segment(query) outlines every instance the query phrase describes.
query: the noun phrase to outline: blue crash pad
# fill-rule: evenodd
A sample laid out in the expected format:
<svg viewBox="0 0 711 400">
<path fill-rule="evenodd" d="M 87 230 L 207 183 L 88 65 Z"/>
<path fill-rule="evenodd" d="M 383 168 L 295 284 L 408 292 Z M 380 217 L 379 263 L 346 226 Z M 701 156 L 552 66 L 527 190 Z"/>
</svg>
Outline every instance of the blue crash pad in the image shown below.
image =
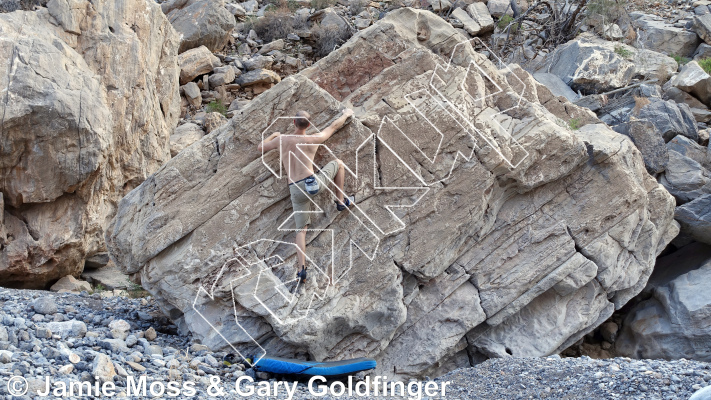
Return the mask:
<svg viewBox="0 0 711 400">
<path fill-rule="evenodd" d="M 264 356 L 253 365 L 254 370 L 286 375 L 325 376 L 339 376 L 352 374 L 361 371 L 369 370 L 376 367 L 376 360 L 369 358 L 360 358 L 340 361 L 324 362 L 307 361 L 276 357 L 268 357 Z"/>
</svg>

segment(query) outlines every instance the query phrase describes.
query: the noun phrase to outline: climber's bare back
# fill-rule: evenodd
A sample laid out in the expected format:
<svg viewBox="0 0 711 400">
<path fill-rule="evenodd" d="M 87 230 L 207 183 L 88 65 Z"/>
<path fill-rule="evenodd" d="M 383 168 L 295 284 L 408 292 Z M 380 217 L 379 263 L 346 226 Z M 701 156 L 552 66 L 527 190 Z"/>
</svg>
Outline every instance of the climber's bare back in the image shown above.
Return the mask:
<svg viewBox="0 0 711 400">
<path fill-rule="evenodd" d="M 353 115 L 352 109 L 345 109 L 341 116 L 320 132 L 308 135 L 304 133 L 310 123 L 305 119 L 309 115 L 305 112 L 301 111 L 296 114 L 303 113 L 307 116 L 297 116 L 294 121 L 295 127 L 295 131 L 291 134 L 282 135 L 278 132 L 274 132 L 265 139 L 257 146 L 257 150 L 263 153 L 281 148 L 281 155 L 283 166 L 286 171 L 289 183 L 297 182 L 314 174 L 313 167 L 313 161 L 319 145 L 323 143 L 327 140 L 339 129 L 343 126 L 348 118 Z M 301 128 L 298 122 L 307 122 Z"/>
<path fill-rule="evenodd" d="M 281 135 L 282 159 L 283 166 L 287 172 L 288 180 L 289 183 L 296 182 L 314 174 L 313 167 L 313 161 L 318 148 L 318 144 L 314 144 L 311 135 Z"/>
</svg>

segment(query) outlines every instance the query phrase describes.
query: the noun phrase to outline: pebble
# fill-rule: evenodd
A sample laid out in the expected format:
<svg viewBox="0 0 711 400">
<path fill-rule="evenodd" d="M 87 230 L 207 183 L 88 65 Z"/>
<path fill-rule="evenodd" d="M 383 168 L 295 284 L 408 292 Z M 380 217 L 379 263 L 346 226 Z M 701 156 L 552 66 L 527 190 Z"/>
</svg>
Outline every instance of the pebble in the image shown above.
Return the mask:
<svg viewBox="0 0 711 400">
<path fill-rule="evenodd" d="M 74 365 L 70 364 L 68 364 L 63 366 L 58 369 L 58 373 L 61 375 L 66 375 L 71 374 L 74 370 Z"/>
<path fill-rule="evenodd" d="M 128 335 L 125 340 L 126 346 L 131 347 L 132 347 L 137 344 L 138 340 L 136 336 L 132 335 Z"/>
<path fill-rule="evenodd" d="M 53 299 L 48 296 L 42 296 L 44 297 L 39 297 L 32 302 L 32 306 L 35 312 L 41 314 L 45 315 L 49 315 L 56 314 L 58 310 L 57 306 Z"/>
<path fill-rule="evenodd" d="M 142 365 L 135 362 L 130 361 L 126 361 L 126 364 L 130 366 L 130 367 L 139 372 L 144 372 L 146 369 L 146 367 L 142 366 Z"/>
<path fill-rule="evenodd" d="M 35 331 L 35 335 L 37 338 L 44 339 L 49 339 L 53 336 L 51 330 L 46 327 L 37 327 Z"/>
<path fill-rule="evenodd" d="M 152 327 L 151 327 L 145 331 L 144 334 L 144 338 L 148 340 L 148 341 L 152 341 L 156 339 L 157 335 L 157 334 L 154 328 Z"/>
<path fill-rule="evenodd" d="M 5 363 L 9 363 L 12 361 L 12 357 L 13 353 L 9 351 L 5 350 L 0 350 L 0 363 L 7 364 Z"/>
<path fill-rule="evenodd" d="M 130 324 L 124 320 L 120 319 L 111 321 L 108 325 L 108 327 L 113 338 L 118 339 L 124 340 L 128 337 L 128 333 L 130 329 Z"/>
<path fill-rule="evenodd" d="M 152 364 L 159 367 L 164 367 L 166 366 L 166 362 L 160 359 L 156 358 L 155 358 L 151 360 Z"/>
</svg>

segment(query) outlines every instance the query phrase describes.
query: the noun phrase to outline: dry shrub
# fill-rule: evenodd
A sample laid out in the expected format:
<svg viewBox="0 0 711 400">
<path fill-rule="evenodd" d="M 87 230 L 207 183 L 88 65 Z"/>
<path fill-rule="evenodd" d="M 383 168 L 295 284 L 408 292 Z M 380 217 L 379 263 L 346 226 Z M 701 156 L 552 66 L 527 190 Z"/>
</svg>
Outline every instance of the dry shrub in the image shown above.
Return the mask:
<svg viewBox="0 0 711 400">
<path fill-rule="evenodd" d="M 263 40 L 266 43 L 282 38 L 286 38 L 287 35 L 295 30 L 294 18 L 291 12 L 278 9 L 278 10 L 267 12 L 264 17 L 252 21 L 252 25 L 250 28 L 256 32 L 259 38 Z"/>
<path fill-rule="evenodd" d="M 316 25 L 312 30 L 312 39 L 314 43 L 314 54 L 318 57 L 324 57 L 334 50 L 336 46 L 339 46 L 346 42 L 353 34 L 352 30 L 348 27 L 341 27 L 334 25 L 320 26 L 322 25 Z"/>
<path fill-rule="evenodd" d="M 349 5 L 349 10 L 352 15 L 357 15 L 361 13 L 366 7 L 370 2 L 369 0 L 353 0 Z"/>
<path fill-rule="evenodd" d="M 335 5 L 337 1 L 335 0 L 311 0 L 310 4 L 311 8 L 318 10 L 324 9 Z"/>
<path fill-rule="evenodd" d="M 633 113 L 635 116 L 638 115 L 642 108 L 647 105 L 650 104 L 650 100 L 648 98 L 635 96 L 634 98 L 635 102 L 635 105 L 633 109 Z"/>
<path fill-rule="evenodd" d="M 586 16 L 590 17 L 595 14 L 602 16 L 604 19 L 603 23 L 610 23 L 614 22 L 623 15 L 626 14 L 626 7 L 629 0 L 593 0 L 587 2 Z"/>
</svg>

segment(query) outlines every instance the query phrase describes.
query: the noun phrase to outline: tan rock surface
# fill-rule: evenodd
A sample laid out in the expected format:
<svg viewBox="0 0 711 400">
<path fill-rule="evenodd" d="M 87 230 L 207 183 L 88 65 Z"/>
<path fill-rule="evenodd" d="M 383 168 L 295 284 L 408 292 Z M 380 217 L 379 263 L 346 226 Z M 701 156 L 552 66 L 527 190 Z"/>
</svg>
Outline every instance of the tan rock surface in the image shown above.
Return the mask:
<svg viewBox="0 0 711 400">
<path fill-rule="evenodd" d="M 91 285 L 87 282 L 78 280 L 72 276 L 65 276 L 51 286 L 50 290 L 60 292 L 76 292 L 87 291 L 87 292 L 92 290 Z"/>
<path fill-rule="evenodd" d="M 212 51 L 220 51 L 226 45 L 235 26 L 235 17 L 224 6 L 224 0 L 171 0 L 160 4 L 163 11 L 177 32 L 181 33 L 179 53 L 201 46 L 205 46 Z"/>
<path fill-rule="evenodd" d="M 258 344 L 275 357 L 308 353 L 313 360 L 334 360 L 370 355 L 379 361 L 378 372 L 401 378 L 445 372 L 475 357 L 532 356 L 554 353 L 592 330 L 645 286 L 656 256 L 679 231 L 673 219 L 674 199 L 646 172 L 641 155 L 629 139 L 598 123 L 594 115 L 556 97 L 521 69 L 500 70 L 466 44 L 460 34 L 433 13 L 404 8 L 393 12 L 305 71 L 289 77 L 256 98 L 226 124 L 184 150 L 123 199 L 106 236 L 112 258 L 126 273 L 137 274 L 167 315 L 211 348 L 229 348 L 220 334 L 245 355 L 259 352 Z M 347 174 L 346 191 L 357 193 L 357 209 L 338 214 L 328 193 L 313 198 L 323 212 L 314 214 L 306 242 L 311 272 L 307 286 L 293 298 L 286 290 L 295 273 L 292 211 L 285 179 L 276 178 L 280 155 L 272 151 L 262 160 L 255 149 L 264 132 L 289 130 L 290 117 L 299 109 L 307 110 L 315 127 L 326 127 L 346 104 L 356 110 L 356 117 L 326 143 L 333 154 L 320 150 L 315 161 L 320 166 L 337 156 L 358 175 Z M 576 113 L 587 118 L 579 131 L 571 131 L 560 118 Z"/>
<path fill-rule="evenodd" d="M 180 69 L 180 84 L 185 84 L 191 81 L 201 75 L 211 73 L 213 69 L 222 65 L 218 57 L 214 56 L 210 50 L 204 46 L 199 46 L 199 47 L 191 49 L 182 53 L 178 57 L 178 62 Z"/>
<path fill-rule="evenodd" d="M 82 270 L 85 257 L 104 250 L 103 233 L 121 197 L 135 187 L 169 158 L 168 137 L 177 122 L 179 110 L 177 53 L 178 37 L 156 4 L 148 0 L 90 1 L 79 0 L 70 2 L 51 0 L 47 8 L 34 12 L 18 12 L 0 15 L 0 69 L 7 72 L 0 77 L 0 90 L 7 98 L 0 104 L 2 152 L 0 156 L 0 189 L 4 196 L 4 234 L 0 257 L 0 281 L 9 286 L 40 288 L 66 275 L 77 275 Z"/>
<path fill-rule="evenodd" d="M 176 128 L 173 134 L 170 138 L 171 148 L 170 146 L 171 156 L 174 157 L 181 151 L 204 136 L 204 132 L 201 127 L 193 123 L 187 123 Z"/>
</svg>

